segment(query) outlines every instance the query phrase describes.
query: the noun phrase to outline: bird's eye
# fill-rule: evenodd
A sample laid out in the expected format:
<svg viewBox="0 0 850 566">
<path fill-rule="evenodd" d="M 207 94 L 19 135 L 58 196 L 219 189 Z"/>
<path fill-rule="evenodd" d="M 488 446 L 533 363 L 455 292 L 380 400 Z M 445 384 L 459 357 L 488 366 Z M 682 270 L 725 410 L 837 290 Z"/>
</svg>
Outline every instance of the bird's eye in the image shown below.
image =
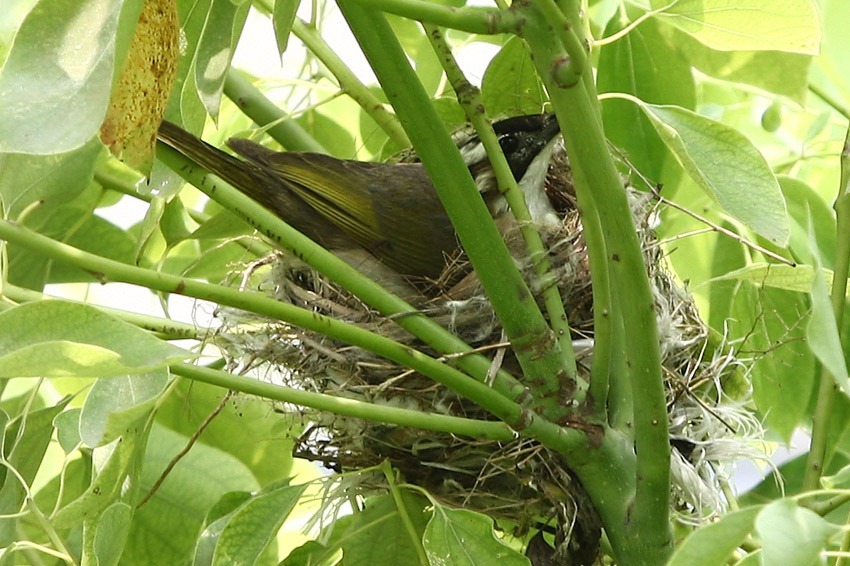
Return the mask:
<svg viewBox="0 0 850 566">
<path fill-rule="evenodd" d="M 500 137 L 499 142 L 503 152 L 507 155 L 511 154 L 518 149 L 519 140 L 516 135 L 511 134 L 507 134 Z"/>
</svg>

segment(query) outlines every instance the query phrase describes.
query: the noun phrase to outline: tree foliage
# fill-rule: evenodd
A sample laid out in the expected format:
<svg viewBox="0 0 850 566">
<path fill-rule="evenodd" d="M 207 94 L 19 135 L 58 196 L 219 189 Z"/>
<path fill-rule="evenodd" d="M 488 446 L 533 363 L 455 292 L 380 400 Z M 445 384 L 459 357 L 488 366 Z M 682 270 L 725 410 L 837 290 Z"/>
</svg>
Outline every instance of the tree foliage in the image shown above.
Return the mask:
<svg viewBox="0 0 850 566">
<path fill-rule="evenodd" d="M 346 0 L 307 7 L 291 1 L 171 0 L 9 0 L 0 16 L 0 427 L 0 564 L 546 564 L 553 539 L 540 515 L 531 531 L 521 519 L 463 509 L 408 479 L 388 462 L 323 476 L 314 465 L 292 456 L 293 444 L 320 414 L 385 423 L 389 435 L 415 428 L 496 443 L 522 439 L 558 456 L 588 496 L 585 517 L 598 516 L 606 536 L 600 561 L 625 565 L 843 564 L 850 538 L 839 535 L 847 522 L 848 342 L 844 315 L 850 244 L 850 188 L 848 4 L 839 0 L 649 0 L 539 0 L 483 7 L 421 0 Z M 490 359 L 468 354 L 464 342 L 296 232 L 251 200 L 154 141 L 162 116 L 215 143 L 259 125 L 280 148 L 381 161 L 412 145 L 425 166 L 512 345 L 533 343 L 537 349 L 516 349 L 522 375 L 490 374 Z M 808 450 L 742 494 L 719 468 L 711 476 L 724 488 L 721 507 L 712 517 L 677 517 L 661 342 L 667 329 L 651 308 L 656 300 L 623 182 L 651 196 L 662 221 L 655 229 L 665 265 L 692 294 L 711 333 L 701 356 L 737 360 L 721 386 L 746 418 L 728 424 L 723 440 L 749 441 L 743 422 L 763 422 L 765 451 L 805 430 Z M 469 120 L 477 130 L 503 187 L 512 184 L 488 120 L 545 111 L 557 114 L 573 174 L 593 281 L 595 349 L 588 376 L 577 370 L 574 334 L 553 285 L 536 302 L 493 226 L 449 132 Z M 487 419 L 453 416 L 282 386 L 249 369 L 255 360 L 213 339 L 215 319 L 202 322 L 168 315 L 180 295 L 229 313 L 235 310 L 329 336 L 427 376 L 492 415 Z M 269 297 L 251 274 L 276 247 L 290 251 L 429 346 L 431 357 L 374 332 Z M 277 53 L 298 62 L 285 84 L 251 76 L 230 63 L 251 9 L 275 32 Z M 342 14 L 379 82 L 367 85 L 347 66 L 348 53 L 333 49 L 327 23 Z M 120 294 L 99 299 L 99 286 L 120 282 L 142 287 L 165 308 L 163 315 L 144 314 Z M 466 73 L 482 77 L 474 88 L 452 56 L 485 45 L 496 55 Z M 108 209 L 129 203 L 142 210 L 127 228 Z M 532 258 L 546 255 L 532 230 L 527 239 Z M 57 300 L 49 295 L 83 287 L 79 300 Z M 569 402 L 559 395 L 563 375 L 574 385 Z M 520 468 L 510 471 L 519 483 L 533 483 Z M 547 485 L 549 497 L 571 498 Z"/>
</svg>

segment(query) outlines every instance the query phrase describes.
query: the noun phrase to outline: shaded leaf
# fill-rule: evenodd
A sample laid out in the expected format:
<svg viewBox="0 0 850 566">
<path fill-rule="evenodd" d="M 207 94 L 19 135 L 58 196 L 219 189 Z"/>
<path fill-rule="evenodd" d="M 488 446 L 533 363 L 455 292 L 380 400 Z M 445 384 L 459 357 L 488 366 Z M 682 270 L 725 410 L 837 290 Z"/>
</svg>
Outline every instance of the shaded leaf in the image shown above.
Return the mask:
<svg viewBox="0 0 850 566">
<path fill-rule="evenodd" d="M 527 44 L 519 37 L 511 37 L 490 62 L 483 76 L 481 91 L 482 101 L 490 117 L 510 116 L 540 113 L 543 108 L 543 103 L 548 99 L 536 71 Z"/>
<path fill-rule="evenodd" d="M 631 94 L 644 101 L 655 104 L 670 104 L 686 108 L 694 108 L 696 104 L 695 85 L 691 62 L 679 55 L 678 46 L 659 33 L 660 24 L 650 19 L 619 40 L 602 48 L 599 61 L 597 87 L 600 93 L 619 92 Z M 603 101 L 602 107 L 605 132 L 614 145 L 625 152 L 631 165 L 654 182 L 675 186 L 682 175 L 675 159 L 646 116 L 639 108 L 625 100 L 610 98 Z M 620 29 L 616 22 L 612 22 L 605 34 L 615 34 Z"/>
<path fill-rule="evenodd" d="M 197 86 L 197 93 L 208 113 L 216 120 L 218 114 L 225 77 L 231 61 L 236 43 L 242 31 L 251 2 L 233 2 L 229 0 L 212 0 L 206 21 L 197 48 L 194 61 L 194 79 Z"/>
<path fill-rule="evenodd" d="M 414 527 L 415 533 L 410 533 L 401 520 L 395 499 L 389 494 L 368 500 L 366 508 L 361 512 L 352 516 L 349 522 L 343 523 L 344 529 L 339 535 L 340 544 L 343 550 L 344 563 L 357 564 L 370 564 L 378 556 L 392 563 L 416 565 L 420 564 L 419 555 L 416 548 L 426 524 L 424 509 L 427 503 L 422 497 L 404 493 L 403 498 L 406 508 Z M 415 541 L 411 537 L 418 537 Z"/>
<path fill-rule="evenodd" d="M 148 566 L 154 564 L 191 564 L 192 551 L 207 514 L 225 493 L 238 491 L 253 492 L 260 487 L 246 466 L 224 451 L 210 447 L 198 442 L 171 471 L 157 492 L 144 506 L 137 510 L 122 560 L 122 566 Z M 143 490 L 149 490 L 171 459 L 186 445 L 189 438 L 154 424 L 150 435 L 141 480 Z"/>
<path fill-rule="evenodd" d="M 442 564 L 452 564 L 456 566 L 480 566 L 497 564 L 501 566 L 529 566 L 529 559 L 496 538 L 493 528 L 493 519 L 484 515 L 464 509 L 453 509 L 441 506 L 435 506 L 433 515 L 426 528 L 423 541 L 427 553 L 431 563 Z"/>
<path fill-rule="evenodd" d="M 215 551 L 211 565 L 219 566 L 254 565 L 265 549 L 273 540 L 283 522 L 289 515 L 306 488 L 306 485 L 289 486 L 287 479 L 266 487 L 246 501 L 226 517 L 224 525 L 216 538 Z M 199 566 L 207 564 L 196 559 L 194 565 Z"/>
<path fill-rule="evenodd" d="M 122 502 L 116 502 L 105 509 L 90 528 L 86 530 L 86 542 L 91 538 L 91 546 L 84 543 L 83 561 L 101 566 L 116 566 L 121 558 L 128 536 L 134 511 L 132 507 Z"/>
<path fill-rule="evenodd" d="M 275 0 L 272 18 L 278 50 L 281 55 L 286 51 L 289 36 L 298 8 L 299 0 Z"/>
<path fill-rule="evenodd" d="M 16 530 L 18 523 L 18 517 L 4 517 L 20 511 L 27 493 L 27 487 L 30 487 L 39 469 L 53 434 L 53 420 L 68 404 L 70 397 L 66 397 L 56 405 L 21 415 L 9 422 L 1 423 L 6 425 L 3 432 L 3 455 L 7 463 L 3 466 L 2 483 L 0 490 L 0 547 L 6 546 L 16 539 Z M 6 466 L 14 468 L 18 474 L 9 473 Z M 26 487 L 20 481 L 26 482 Z"/>
</svg>

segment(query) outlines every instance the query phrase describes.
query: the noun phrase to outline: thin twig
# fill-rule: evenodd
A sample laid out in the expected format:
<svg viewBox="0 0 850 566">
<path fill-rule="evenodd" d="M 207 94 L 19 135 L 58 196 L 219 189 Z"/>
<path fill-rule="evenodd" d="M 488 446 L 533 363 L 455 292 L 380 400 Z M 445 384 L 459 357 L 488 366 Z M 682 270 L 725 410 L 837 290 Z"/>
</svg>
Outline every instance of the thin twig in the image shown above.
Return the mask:
<svg viewBox="0 0 850 566">
<path fill-rule="evenodd" d="M 141 501 L 137 504 L 136 509 L 141 508 L 158 490 L 167 477 L 176 465 L 190 450 L 203 432 L 213 419 L 218 416 L 225 407 L 230 398 L 232 397 L 233 391 L 228 391 L 214 410 L 209 414 L 189 440 L 186 445 L 168 464 L 153 486 Z"/>
</svg>

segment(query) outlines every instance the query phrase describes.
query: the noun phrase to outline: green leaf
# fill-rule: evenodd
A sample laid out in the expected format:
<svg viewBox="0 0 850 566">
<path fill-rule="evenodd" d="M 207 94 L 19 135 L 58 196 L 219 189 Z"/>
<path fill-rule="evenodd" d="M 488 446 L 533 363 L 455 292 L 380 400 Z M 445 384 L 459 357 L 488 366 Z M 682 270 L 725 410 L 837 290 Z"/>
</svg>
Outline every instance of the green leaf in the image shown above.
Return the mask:
<svg viewBox="0 0 850 566">
<path fill-rule="evenodd" d="M 401 520 L 395 499 L 389 494 L 369 499 L 366 508 L 361 512 L 354 515 L 345 523 L 345 529 L 340 535 L 340 545 L 343 550 L 343 559 L 346 564 L 368 564 L 379 562 L 390 564 L 402 564 L 419 565 L 420 561 L 416 546 L 426 525 L 425 512 L 426 500 L 420 496 L 404 493 L 403 500 L 416 532 L 411 534 Z M 417 536 L 417 541 L 412 540 L 411 536 Z"/>
<path fill-rule="evenodd" d="M 0 313 L 0 326 L 6 331 L 0 335 L 0 377 L 95 377 L 104 377 L 122 375 L 154 369 L 191 356 L 188 352 L 158 339 L 141 329 L 111 316 L 91 306 L 58 300 L 46 300 L 21 305 Z"/>
<path fill-rule="evenodd" d="M 88 446 L 93 448 L 107 444 L 120 436 L 130 427 L 146 418 L 151 413 L 157 400 L 168 384 L 168 372 L 164 367 L 147 373 L 123 376 L 99 380 L 95 382 L 85 399 L 80 419 L 80 437 Z"/>
<path fill-rule="evenodd" d="M 138 13 L 141 1 L 123 2 L 119 0 L 89 0 L 74 2 L 63 0 L 40 0 L 27 15 L 19 29 L 0 76 L 0 152 L 47 154 L 66 152 L 84 145 L 98 130 L 104 118 L 109 100 L 115 66 L 115 40 L 122 11 Z"/>
<path fill-rule="evenodd" d="M 75 203 L 58 208 L 38 207 L 28 216 L 24 225 L 44 235 L 96 255 L 124 263 L 132 263 L 134 258 L 135 243 L 128 233 L 107 221 L 93 214 L 91 210 L 79 207 Z M 9 250 L 10 281 L 17 285 L 41 291 L 46 283 L 81 282 L 92 282 L 97 280 L 94 274 L 80 269 L 70 264 L 57 263 L 48 257 L 35 253 L 28 249 L 16 246 Z"/>
<path fill-rule="evenodd" d="M 726 51 L 713 49 L 698 41 L 688 34 L 671 27 L 662 27 L 660 31 L 676 49 L 676 53 L 701 72 L 715 78 L 727 81 L 752 85 L 770 92 L 786 96 L 804 105 L 808 87 L 808 72 L 813 59 L 811 56 L 779 51 L 764 51 L 742 50 Z"/>
<path fill-rule="evenodd" d="M 171 471 L 155 495 L 143 506 L 137 510 L 122 560 L 122 566 L 148 566 L 154 564 L 190 564 L 193 549 L 207 513 L 226 493 L 239 491 L 252 492 L 261 488 L 247 467 L 229 454 L 197 442 Z M 189 438 L 154 424 L 147 447 L 141 481 L 143 493 L 151 488 L 171 459 L 186 446 Z"/>
<path fill-rule="evenodd" d="M 53 424 L 57 432 L 57 438 L 66 455 L 70 454 L 79 444 L 81 440 L 79 428 L 81 408 L 74 408 L 63 412 L 55 417 Z"/>
<path fill-rule="evenodd" d="M 754 506 L 727 514 L 718 521 L 702 527 L 690 534 L 677 549 L 666 566 L 714 566 L 727 563 L 733 553 L 753 530 L 756 518 L 762 507 Z"/>
<path fill-rule="evenodd" d="M 739 269 L 731 271 L 710 280 L 710 282 L 727 281 L 744 281 L 752 283 L 800 293 L 807 293 L 811 290 L 816 269 L 809 265 L 800 265 L 794 266 L 783 264 L 760 262 L 751 264 Z M 831 280 L 833 274 L 829 273 L 825 275 Z"/>
<path fill-rule="evenodd" d="M 221 451 L 237 459 L 250 469 L 259 483 L 265 485 L 290 474 L 293 465 L 292 450 L 293 439 L 300 435 L 300 426 L 297 417 L 272 411 L 267 401 L 249 396 L 237 396 L 230 400 L 213 421 L 209 423 L 199 441 L 207 446 Z M 162 403 L 156 414 L 157 423 L 188 437 L 195 433 L 198 428 L 219 405 L 226 392 L 221 388 L 203 383 L 181 380 Z M 245 442 L 244 438 L 250 438 L 252 442 Z M 238 430 L 241 434 L 234 434 L 233 430 Z"/>
<path fill-rule="evenodd" d="M 248 500 L 226 518 L 225 524 L 216 538 L 215 550 L 211 566 L 221 566 L 254 565 L 262 553 L 274 538 L 284 521 L 289 515 L 306 488 L 306 485 L 289 486 L 287 479 L 266 487 Z M 193 564 L 199 566 L 203 564 L 197 560 Z"/>
<path fill-rule="evenodd" d="M 213 0 L 195 53 L 194 68 L 194 76 L 198 94 L 208 113 L 216 120 L 218 114 L 225 77 L 231 61 L 236 43 L 242 31 L 251 2 L 233 2 L 229 0 Z"/>
<path fill-rule="evenodd" d="M 544 102 L 548 99 L 535 69 L 528 47 L 520 37 L 511 37 L 490 62 L 483 76 L 481 89 L 482 101 L 490 117 L 508 116 L 541 113 Z"/>
<path fill-rule="evenodd" d="M 272 17 L 278 50 L 281 55 L 286 51 L 287 44 L 290 33 L 298 8 L 299 0 L 275 0 Z"/>
<path fill-rule="evenodd" d="M 685 31 L 710 47 L 722 50 L 773 50 L 814 55 L 819 53 L 820 29 L 816 5 L 810 0 L 784 0 L 780 2 L 773 0 L 680 0 L 672 4 L 666 0 L 651 0 L 652 9 L 658 9 L 670 5 L 665 11 L 657 16 Z"/>
<path fill-rule="evenodd" d="M 825 279 L 821 269 L 815 269 L 813 282 L 810 296 L 812 305 L 812 309 L 806 329 L 807 341 L 812 351 L 827 371 L 831 373 L 844 394 L 850 396 L 850 381 L 834 311 Z M 816 260 L 815 268 L 820 265 L 817 261 L 818 254 L 813 230 L 810 230 L 810 240 Z"/>
<path fill-rule="evenodd" d="M 780 247 L 784 247 L 788 242 L 790 230 L 786 206 L 777 181 L 769 166 L 759 152 L 746 137 L 736 130 L 680 107 L 647 104 L 637 101 L 639 105 L 650 119 L 656 130 L 691 177 L 722 206 L 725 212 Z"/>
<path fill-rule="evenodd" d="M 723 276 L 746 265 L 747 261 L 743 247 L 731 238 L 720 235 L 714 237 L 715 243 L 711 255 L 711 261 L 709 273 L 712 277 L 707 283 L 710 285 L 708 307 L 708 320 L 710 327 L 718 331 L 721 335 L 725 333 L 726 322 L 730 317 L 737 285 L 737 281 L 723 281 Z M 734 231 L 734 227 L 728 222 L 724 222 L 723 227 Z"/>
<path fill-rule="evenodd" d="M 193 232 L 190 237 L 194 239 L 226 239 L 246 234 L 249 230 L 246 221 L 240 218 L 228 210 L 222 210 L 211 217 Z"/>
<path fill-rule="evenodd" d="M 829 489 L 833 490 L 840 489 L 846 489 L 850 484 L 850 466 L 843 466 L 837 473 L 827 476 L 823 476 L 821 479 L 821 483 L 825 489 Z"/>
<path fill-rule="evenodd" d="M 780 175 L 778 179 L 788 206 L 788 210 L 792 220 L 789 247 L 798 263 L 814 264 L 809 236 L 809 226 L 814 231 L 817 248 L 820 252 L 818 261 L 825 267 L 832 268 L 836 254 L 836 224 L 835 213 L 826 200 L 807 184 L 795 178 Z M 831 283 L 831 272 L 824 271 L 827 280 Z"/>
<path fill-rule="evenodd" d="M 782 499 L 764 506 L 755 521 L 755 527 L 763 544 L 762 561 L 763 566 L 785 566 L 791 564 L 798 566 L 814 566 L 820 563 L 820 554 L 825 548 L 828 539 L 839 531 L 838 527 L 829 523 L 810 510 L 798 507 L 794 501 L 787 499 Z"/>
<path fill-rule="evenodd" d="M 95 477 L 86 491 L 76 499 L 59 510 L 52 518 L 53 525 L 60 529 L 69 528 L 87 521 L 95 520 L 109 506 L 119 501 L 122 489 L 134 462 L 139 466 L 137 449 L 140 435 L 138 430 L 124 432 L 124 436 L 110 444 L 96 449 L 93 456 L 94 461 L 101 464 L 97 468 Z"/>
<path fill-rule="evenodd" d="M 134 511 L 132 507 L 122 502 L 116 502 L 105 509 L 92 526 L 87 530 L 86 539 L 91 531 L 91 553 L 85 551 L 89 548 L 85 548 L 82 562 L 96 564 L 100 566 L 117 566 L 123 552 L 128 536 Z"/>
<path fill-rule="evenodd" d="M 5 424 L 3 435 L 3 455 L 7 463 L 3 466 L 2 485 L 0 489 L 0 547 L 6 546 L 16 539 L 17 517 L 4 517 L 20 511 L 29 488 L 38 472 L 54 431 L 53 420 L 68 404 L 71 397 L 67 397 L 54 406 L 23 414 Z M 5 466 L 15 469 L 17 474 L 9 473 Z M 21 484 L 21 480 L 26 483 L 26 487 Z"/>
<path fill-rule="evenodd" d="M 194 550 L 193 565 L 210 565 L 213 561 L 217 542 L 221 533 L 227 522 L 241 505 L 250 500 L 252 496 L 251 492 L 240 491 L 225 493 L 207 513 L 204 522 L 204 528 L 198 539 Z"/>
<path fill-rule="evenodd" d="M 47 208 L 53 212 L 74 201 L 89 185 L 92 179 L 94 165 L 104 146 L 96 139 L 92 138 L 82 147 L 64 153 L 47 156 L 38 156 L 22 154 L 0 154 L 0 196 L 4 202 L 5 212 L 8 218 L 21 221 L 20 214 L 37 202 L 40 208 Z"/>
<path fill-rule="evenodd" d="M 455 566 L 482 566 L 486 565 L 513 566 L 529 566 L 530 562 L 527 558 L 496 537 L 493 528 L 493 519 L 484 515 L 464 509 L 452 509 L 437 505 L 434 510 L 433 515 L 426 528 L 423 541 L 427 553 L 431 563 L 451 564 Z"/>
<path fill-rule="evenodd" d="M 656 104 L 670 104 L 686 108 L 694 108 L 697 102 L 691 62 L 680 55 L 677 45 L 659 33 L 660 24 L 649 19 L 621 39 L 602 48 L 599 61 L 597 87 L 600 93 L 621 92 L 630 94 L 644 101 Z M 653 181 L 667 185 L 676 185 L 682 175 L 675 159 L 643 112 L 627 101 L 614 98 L 605 100 L 602 106 L 605 131 L 612 143 L 625 152 L 631 164 L 644 175 Z M 620 27 L 612 22 L 605 34 L 614 34 Z"/>
<path fill-rule="evenodd" d="M 278 566 L 329 566 L 338 562 L 334 558 L 334 553 L 330 551 L 327 547 L 313 540 L 310 540 L 293 550 L 289 554 Z"/>
</svg>

